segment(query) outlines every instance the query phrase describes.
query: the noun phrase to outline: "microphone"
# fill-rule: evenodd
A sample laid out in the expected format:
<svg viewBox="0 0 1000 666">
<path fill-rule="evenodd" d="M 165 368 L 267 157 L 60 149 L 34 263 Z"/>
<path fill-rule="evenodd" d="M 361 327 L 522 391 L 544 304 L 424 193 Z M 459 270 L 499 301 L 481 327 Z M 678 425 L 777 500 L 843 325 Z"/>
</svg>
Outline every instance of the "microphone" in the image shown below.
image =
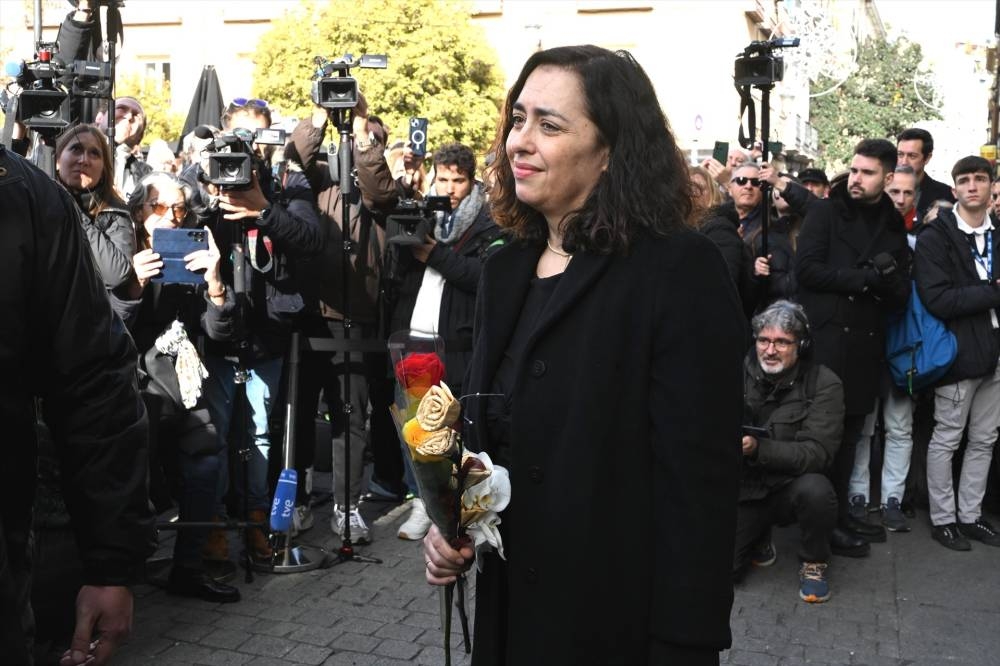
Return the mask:
<svg viewBox="0 0 1000 666">
<path fill-rule="evenodd" d="M 270 516 L 270 528 L 272 532 L 287 533 L 291 527 L 295 505 L 297 482 L 297 472 L 293 469 L 284 469 L 280 474 L 275 491 Z"/>
<path fill-rule="evenodd" d="M 202 139 L 210 139 L 214 138 L 214 134 L 211 128 L 205 125 L 197 125 L 192 131 L 197 138 Z"/>
</svg>

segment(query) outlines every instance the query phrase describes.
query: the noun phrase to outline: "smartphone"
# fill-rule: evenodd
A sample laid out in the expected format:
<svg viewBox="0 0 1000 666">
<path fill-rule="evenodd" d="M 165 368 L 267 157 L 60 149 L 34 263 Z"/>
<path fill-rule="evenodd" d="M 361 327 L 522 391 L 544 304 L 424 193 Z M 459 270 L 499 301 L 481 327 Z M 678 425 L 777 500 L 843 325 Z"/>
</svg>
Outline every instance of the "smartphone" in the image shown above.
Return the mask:
<svg viewBox="0 0 1000 666">
<path fill-rule="evenodd" d="M 153 230 L 152 247 L 153 251 L 160 255 L 164 265 L 160 273 L 152 279 L 165 284 L 172 284 L 176 283 L 197 285 L 203 282 L 203 271 L 190 271 L 186 269 L 184 257 L 198 250 L 208 250 L 207 232 L 203 229 L 177 228 L 156 228 Z"/>
<path fill-rule="evenodd" d="M 770 436 L 769 428 L 747 425 L 742 425 L 742 435 L 752 436 L 758 438 L 766 438 Z"/>
<path fill-rule="evenodd" d="M 723 165 L 727 164 L 729 150 L 729 146 L 728 142 L 716 141 L 714 147 L 712 157 Z"/>
<path fill-rule="evenodd" d="M 411 117 L 409 127 L 409 140 L 411 149 L 414 155 L 422 157 L 426 155 L 427 145 L 427 139 L 428 119 L 420 117 Z"/>
</svg>

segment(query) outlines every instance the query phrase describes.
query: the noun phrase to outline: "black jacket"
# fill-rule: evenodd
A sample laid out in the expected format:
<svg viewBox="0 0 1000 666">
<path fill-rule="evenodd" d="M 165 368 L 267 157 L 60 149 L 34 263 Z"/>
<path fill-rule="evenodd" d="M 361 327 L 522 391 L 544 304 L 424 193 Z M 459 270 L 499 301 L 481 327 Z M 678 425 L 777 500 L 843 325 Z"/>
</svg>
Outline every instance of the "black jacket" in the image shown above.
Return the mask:
<svg viewBox="0 0 1000 666">
<path fill-rule="evenodd" d="M 925 172 L 923 180 L 918 184 L 917 215 L 914 225 L 915 227 L 922 223 L 927 210 L 935 201 L 943 199 L 952 202 L 956 201 L 951 187 L 932 178 Z"/>
<path fill-rule="evenodd" d="M 473 664 L 646 664 L 653 640 L 711 655 L 730 645 L 731 572 L 735 533 L 742 409 L 741 378 L 746 326 L 735 291 L 716 246 L 695 232 L 679 231 L 666 238 L 638 237 L 626 257 L 576 253 L 515 362 L 515 381 L 510 394 L 510 437 L 512 500 L 501 523 L 507 561 L 489 555 L 478 578 Z M 486 262 L 477 302 L 475 342 L 466 392 L 489 392 L 508 347 L 544 245 L 513 242 L 502 247 Z M 467 400 L 470 446 L 498 455 L 485 423 L 489 397 Z M 629 537 L 626 548 L 607 548 L 608 526 Z M 587 557 L 566 556 L 568 552 L 602 552 L 600 576 Z M 608 611 L 595 613 L 595 599 Z"/>
<path fill-rule="evenodd" d="M 108 290 L 113 290 L 125 284 L 133 274 L 132 258 L 136 252 L 134 224 L 130 214 L 124 207 L 117 205 L 107 207 L 91 219 L 84 210 L 83 227 L 101 275 Z"/>
<path fill-rule="evenodd" d="M 827 368 L 802 359 L 789 374 L 774 385 L 762 370 L 755 351 L 751 349 L 744 362 L 744 397 L 747 425 L 767 427 L 770 436 L 758 438 L 758 448 L 752 457 L 744 457 L 739 501 L 759 500 L 805 473 L 821 473 L 830 465 L 842 439 L 844 420 L 843 388 L 840 379 Z"/>
<path fill-rule="evenodd" d="M 865 209 L 850 199 L 845 182 L 831 191 L 829 198 L 810 202 L 798 239 L 795 272 L 799 284 L 798 297 L 807 314 L 814 338 L 814 359 L 834 371 L 843 381 L 847 414 L 865 414 L 871 411 L 878 394 L 884 361 L 884 339 L 887 314 L 904 308 L 910 292 L 909 275 L 910 254 L 902 218 L 884 193 L 874 207 Z M 896 261 L 896 270 L 883 278 L 869 263 L 878 254 L 888 254 Z M 870 222 L 865 222 L 865 214 L 871 215 Z"/>
<path fill-rule="evenodd" d="M 994 373 L 1000 353 L 1000 344 L 991 322 L 990 310 L 1000 308 L 1000 291 L 995 282 L 998 278 L 997 263 L 1000 259 L 1000 234 L 995 229 L 992 234 L 994 260 L 993 283 L 981 280 L 975 266 L 970 241 L 958 228 L 954 211 L 940 211 L 937 218 L 920 228 L 915 252 L 913 276 L 921 299 L 928 311 L 943 321 L 957 339 L 957 356 L 951 367 L 938 384 L 949 384 L 964 379 L 984 376 Z"/>
<path fill-rule="evenodd" d="M 274 358 L 287 352 L 292 316 L 303 310 L 303 302 L 291 259 L 318 255 L 323 249 L 323 239 L 316 208 L 316 201 L 308 182 L 302 172 L 288 170 L 283 188 L 277 193 L 267 170 L 261 185 L 265 195 L 273 205 L 264 218 L 236 223 L 223 219 L 222 213 L 211 205 L 201 206 L 198 202 L 211 202 L 201 189 L 195 199 L 200 224 L 210 227 L 222 255 L 221 274 L 229 290 L 233 289 L 233 242 L 242 242 L 246 231 L 253 229 L 258 231 L 257 264 L 262 269 L 267 267 L 268 257 L 274 261 L 268 270 L 260 272 L 251 265 L 251 246 L 245 248 L 244 273 L 247 280 L 245 303 L 238 314 L 245 327 L 253 358 Z M 237 353 L 236 344 L 209 341 L 206 349 L 210 355 L 233 357 Z M 199 189 L 197 168 L 186 170 L 182 177 Z M 265 238 L 273 245 L 270 253 L 266 251 Z"/>
<path fill-rule="evenodd" d="M 60 464 L 66 505 L 70 513 L 85 570 L 84 583 L 110 585 L 136 583 L 143 561 L 152 551 L 155 540 L 146 489 L 147 463 L 147 419 L 136 385 L 136 349 L 121 320 L 113 313 L 81 227 L 78 209 L 68 194 L 43 173 L 0 146 L 0 224 L 4 230 L 3 259 L 0 263 L 0 392 L 0 420 L 4 425 L 4 463 L 0 470 L 0 521 L 4 532 L 25 527 L 30 519 L 36 467 L 33 398 L 40 397 Z M 0 591 L 0 605 L 7 609 L 6 589 Z"/>
<path fill-rule="evenodd" d="M 699 226 L 699 231 L 712 240 L 722 253 L 730 277 L 737 288 L 743 307 L 744 313 L 748 316 L 754 312 L 758 297 L 758 284 L 753 275 L 753 262 L 752 251 L 748 245 L 744 243 L 739 234 L 740 220 L 734 202 L 728 201 L 710 210 Z"/>
<path fill-rule="evenodd" d="M 488 203 L 484 201 L 478 215 L 463 237 L 451 245 L 436 244 L 429 256 L 426 265 L 438 271 L 445 280 L 438 320 L 438 334 L 444 339 L 445 351 L 446 382 L 453 390 L 460 390 L 463 385 L 465 370 L 472 353 L 473 325 L 476 296 L 483 264 L 490 255 L 503 244 L 500 230 L 490 217 Z M 408 248 L 395 247 L 402 272 L 402 280 L 395 294 L 393 311 L 390 323 L 390 332 L 408 329 L 423 278 L 425 265 L 414 258 Z"/>
</svg>

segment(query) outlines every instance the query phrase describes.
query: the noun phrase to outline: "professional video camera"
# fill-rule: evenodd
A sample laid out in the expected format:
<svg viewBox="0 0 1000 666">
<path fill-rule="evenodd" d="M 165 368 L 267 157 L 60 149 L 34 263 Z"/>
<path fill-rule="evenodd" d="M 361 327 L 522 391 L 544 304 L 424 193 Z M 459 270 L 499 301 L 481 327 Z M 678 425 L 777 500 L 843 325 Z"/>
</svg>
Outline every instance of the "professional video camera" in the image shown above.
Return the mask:
<svg viewBox="0 0 1000 666">
<path fill-rule="evenodd" d="M 205 155 L 207 168 L 204 174 L 204 180 L 221 188 L 240 189 L 248 187 L 252 181 L 252 175 L 255 151 L 253 147 L 254 143 L 270 145 L 285 145 L 286 132 L 280 129 L 260 128 L 253 132 L 247 129 L 239 128 L 216 136 L 208 148 L 211 152 Z"/>
<path fill-rule="evenodd" d="M 312 91 L 312 102 L 326 109 L 347 109 L 354 108 L 358 101 L 358 87 L 356 79 L 348 75 L 352 67 L 387 69 L 387 57 L 383 55 L 363 55 L 355 62 L 353 54 L 345 54 L 342 59 L 332 60 L 317 55 L 314 59 L 317 68 L 313 76 Z"/>
<path fill-rule="evenodd" d="M 432 229 L 438 212 L 446 214 L 451 211 L 450 200 L 448 196 L 428 196 L 422 200 L 404 199 L 399 201 L 395 209 L 387 216 L 386 225 L 387 243 L 407 246 L 418 245 L 425 243 Z"/>
<path fill-rule="evenodd" d="M 735 60 L 734 85 L 738 88 L 746 86 L 759 86 L 770 85 L 783 79 L 784 71 L 784 63 L 782 58 L 774 54 L 775 49 L 798 47 L 800 42 L 799 38 L 778 38 L 768 41 L 752 41 Z"/>
</svg>

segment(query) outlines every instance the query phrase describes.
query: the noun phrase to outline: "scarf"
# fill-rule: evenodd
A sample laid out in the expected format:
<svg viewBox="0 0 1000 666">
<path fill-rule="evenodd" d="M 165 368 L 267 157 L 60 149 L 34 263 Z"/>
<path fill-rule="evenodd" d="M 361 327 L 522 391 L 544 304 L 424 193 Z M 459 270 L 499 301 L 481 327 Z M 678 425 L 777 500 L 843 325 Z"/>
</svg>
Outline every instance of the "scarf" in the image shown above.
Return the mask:
<svg viewBox="0 0 1000 666">
<path fill-rule="evenodd" d="M 460 239 L 476 219 L 485 201 L 485 194 L 480 183 L 474 183 L 469 195 L 463 199 L 451 214 L 442 216 L 438 219 L 435 229 L 435 239 L 440 243 L 447 245 L 451 244 Z"/>
<path fill-rule="evenodd" d="M 199 356 L 194 346 L 189 339 L 183 325 L 180 321 L 176 320 L 155 340 L 155 347 L 160 353 L 175 356 L 175 369 L 183 405 L 190 410 L 195 406 L 202 393 L 202 380 L 208 377 L 208 373 Z"/>
</svg>

